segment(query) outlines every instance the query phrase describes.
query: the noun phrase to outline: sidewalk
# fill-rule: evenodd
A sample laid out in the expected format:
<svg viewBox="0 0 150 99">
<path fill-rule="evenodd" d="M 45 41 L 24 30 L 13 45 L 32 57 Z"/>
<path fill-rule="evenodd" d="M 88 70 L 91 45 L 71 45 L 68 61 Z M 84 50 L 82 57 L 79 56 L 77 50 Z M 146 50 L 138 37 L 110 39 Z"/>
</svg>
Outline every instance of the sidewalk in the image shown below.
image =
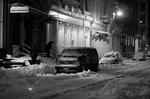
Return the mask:
<svg viewBox="0 0 150 99">
<path fill-rule="evenodd" d="M 55 65 L 56 63 L 56 59 L 55 59 L 48 57 L 39 57 L 38 59 L 42 61 L 40 62 L 50 65 Z"/>
</svg>

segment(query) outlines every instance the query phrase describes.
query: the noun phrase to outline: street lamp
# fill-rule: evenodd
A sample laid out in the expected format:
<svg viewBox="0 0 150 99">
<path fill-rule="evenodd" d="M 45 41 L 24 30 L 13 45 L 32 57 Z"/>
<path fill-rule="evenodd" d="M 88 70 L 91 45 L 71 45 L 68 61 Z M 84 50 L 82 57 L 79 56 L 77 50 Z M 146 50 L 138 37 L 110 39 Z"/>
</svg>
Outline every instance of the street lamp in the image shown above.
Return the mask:
<svg viewBox="0 0 150 99">
<path fill-rule="evenodd" d="M 114 38 L 113 33 L 114 35 L 115 30 L 114 30 L 116 26 L 119 26 L 117 20 L 117 18 L 119 18 L 123 17 L 123 13 L 124 14 L 122 10 L 119 9 L 121 8 L 117 8 L 113 13 L 112 24 L 111 23 L 112 27 L 111 25 L 112 29 L 112 38 L 113 36 L 112 41 L 112 50 L 114 50 Z M 110 32 L 111 32 L 111 31 L 110 30 Z"/>
<path fill-rule="evenodd" d="M 116 13 L 116 16 L 121 17 L 123 16 L 123 12 L 120 10 L 119 9 Z"/>
<path fill-rule="evenodd" d="M 122 10 L 119 9 L 114 12 L 113 13 L 113 20 L 117 18 L 118 17 L 123 17 L 124 14 Z"/>
</svg>

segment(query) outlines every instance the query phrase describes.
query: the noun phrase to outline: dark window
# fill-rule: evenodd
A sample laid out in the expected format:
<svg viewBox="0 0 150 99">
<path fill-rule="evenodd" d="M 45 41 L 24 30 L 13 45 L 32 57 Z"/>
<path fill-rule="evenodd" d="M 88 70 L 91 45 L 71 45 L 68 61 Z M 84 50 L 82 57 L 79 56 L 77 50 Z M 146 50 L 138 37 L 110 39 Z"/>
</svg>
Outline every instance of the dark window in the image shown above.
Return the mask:
<svg viewBox="0 0 150 99">
<path fill-rule="evenodd" d="M 147 18 L 149 18 L 148 20 L 148 24 L 150 27 L 150 16 Z"/>
<path fill-rule="evenodd" d="M 145 32 L 145 28 L 140 28 L 139 30 L 139 34 L 143 35 Z"/>
<path fill-rule="evenodd" d="M 85 10 L 88 11 L 88 4 L 87 0 L 85 0 Z"/>
<path fill-rule="evenodd" d="M 150 38 L 150 26 L 148 29 L 148 38 Z M 150 39 L 149 40 L 150 42 Z"/>
<path fill-rule="evenodd" d="M 150 1 L 148 4 L 148 9 L 150 12 Z"/>
<path fill-rule="evenodd" d="M 146 6 L 145 2 L 141 2 L 140 5 L 140 11 L 145 11 L 145 6 Z"/>
</svg>

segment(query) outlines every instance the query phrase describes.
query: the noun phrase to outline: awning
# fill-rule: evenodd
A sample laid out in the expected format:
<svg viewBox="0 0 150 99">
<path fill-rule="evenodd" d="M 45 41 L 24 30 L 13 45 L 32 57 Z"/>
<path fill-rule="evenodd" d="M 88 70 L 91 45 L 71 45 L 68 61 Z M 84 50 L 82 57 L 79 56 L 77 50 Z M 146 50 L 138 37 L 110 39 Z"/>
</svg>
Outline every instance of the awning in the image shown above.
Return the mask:
<svg viewBox="0 0 150 99">
<path fill-rule="evenodd" d="M 104 31 L 92 29 L 93 30 L 94 30 L 96 34 L 104 34 L 109 35 L 110 33 L 106 31 Z"/>
</svg>

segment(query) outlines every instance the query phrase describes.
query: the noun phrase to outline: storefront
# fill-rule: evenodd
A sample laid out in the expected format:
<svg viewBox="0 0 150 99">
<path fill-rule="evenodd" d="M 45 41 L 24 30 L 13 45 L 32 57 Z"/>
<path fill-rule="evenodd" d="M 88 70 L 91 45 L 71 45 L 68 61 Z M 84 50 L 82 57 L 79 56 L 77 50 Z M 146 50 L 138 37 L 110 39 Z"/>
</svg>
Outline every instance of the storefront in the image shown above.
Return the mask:
<svg viewBox="0 0 150 99">
<path fill-rule="evenodd" d="M 103 54 L 107 52 L 112 51 L 112 37 L 110 33 L 106 31 L 107 27 L 106 24 L 104 24 L 100 22 L 94 22 L 92 17 L 82 14 L 77 13 L 75 14 L 68 11 L 66 11 L 60 8 L 59 9 L 51 8 L 53 9 L 49 12 L 49 16 L 50 15 L 54 16 L 57 20 L 56 31 L 56 36 L 54 32 L 52 32 L 54 37 L 54 34 L 56 38 L 55 42 L 56 44 L 56 48 L 60 53 L 64 48 L 69 47 L 81 47 L 79 46 L 86 47 L 92 47 L 96 48 L 100 57 L 104 55 Z"/>
<path fill-rule="evenodd" d="M 62 13 L 60 10 L 58 14 L 58 10 L 57 12 L 55 8 L 54 8 L 49 12 L 49 16 L 50 15 L 54 16 L 57 20 L 56 27 L 57 28 L 56 35 L 57 36 L 54 36 L 55 34 L 54 32 L 50 32 L 53 33 L 53 36 L 56 37 L 55 44 L 56 42 L 56 48 L 60 53 L 64 48 L 69 47 L 77 47 L 82 46 L 82 47 L 84 46 L 89 47 L 90 45 L 91 26 L 91 21 L 85 18 L 84 15 L 80 15 L 76 16 L 74 14 L 74 16 L 66 12 L 67 13 Z"/>
<path fill-rule="evenodd" d="M 24 50 L 24 45 L 26 45 L 30 47 L 31 49 L 34 46 L 36 46 L 40 52 L 44 51 L 44 50 L 46 43 L 46 33 L 47 33 L 46 29 L 47 24 L 52 22 L 53 21 L 48 14 L 41 11 L 33 8 L 29 6 L 18 3 L 13 3 L 10 8 L 9 21 L 9 37 L 10 39 L 8 43 L 11 47 L 18 45 L 19 45 L 20 49 L 23 50 Z"/>
<path fill-rule="evenodd" d="M 112 51 L 112 43 L 111 43 L 112 41 L 111 37 L 112 37 L 110 33 L 106 31 L 106 25 L 102 24 L 103 23 L 96 21 L 98 22 L 94 22 L 92 25 L 92 29 L 91 40 L 91 46 L 96 48 L 98 52 L 99 56 L 100 57 L 101 57 L 107 52 Z"/>
</svg>

